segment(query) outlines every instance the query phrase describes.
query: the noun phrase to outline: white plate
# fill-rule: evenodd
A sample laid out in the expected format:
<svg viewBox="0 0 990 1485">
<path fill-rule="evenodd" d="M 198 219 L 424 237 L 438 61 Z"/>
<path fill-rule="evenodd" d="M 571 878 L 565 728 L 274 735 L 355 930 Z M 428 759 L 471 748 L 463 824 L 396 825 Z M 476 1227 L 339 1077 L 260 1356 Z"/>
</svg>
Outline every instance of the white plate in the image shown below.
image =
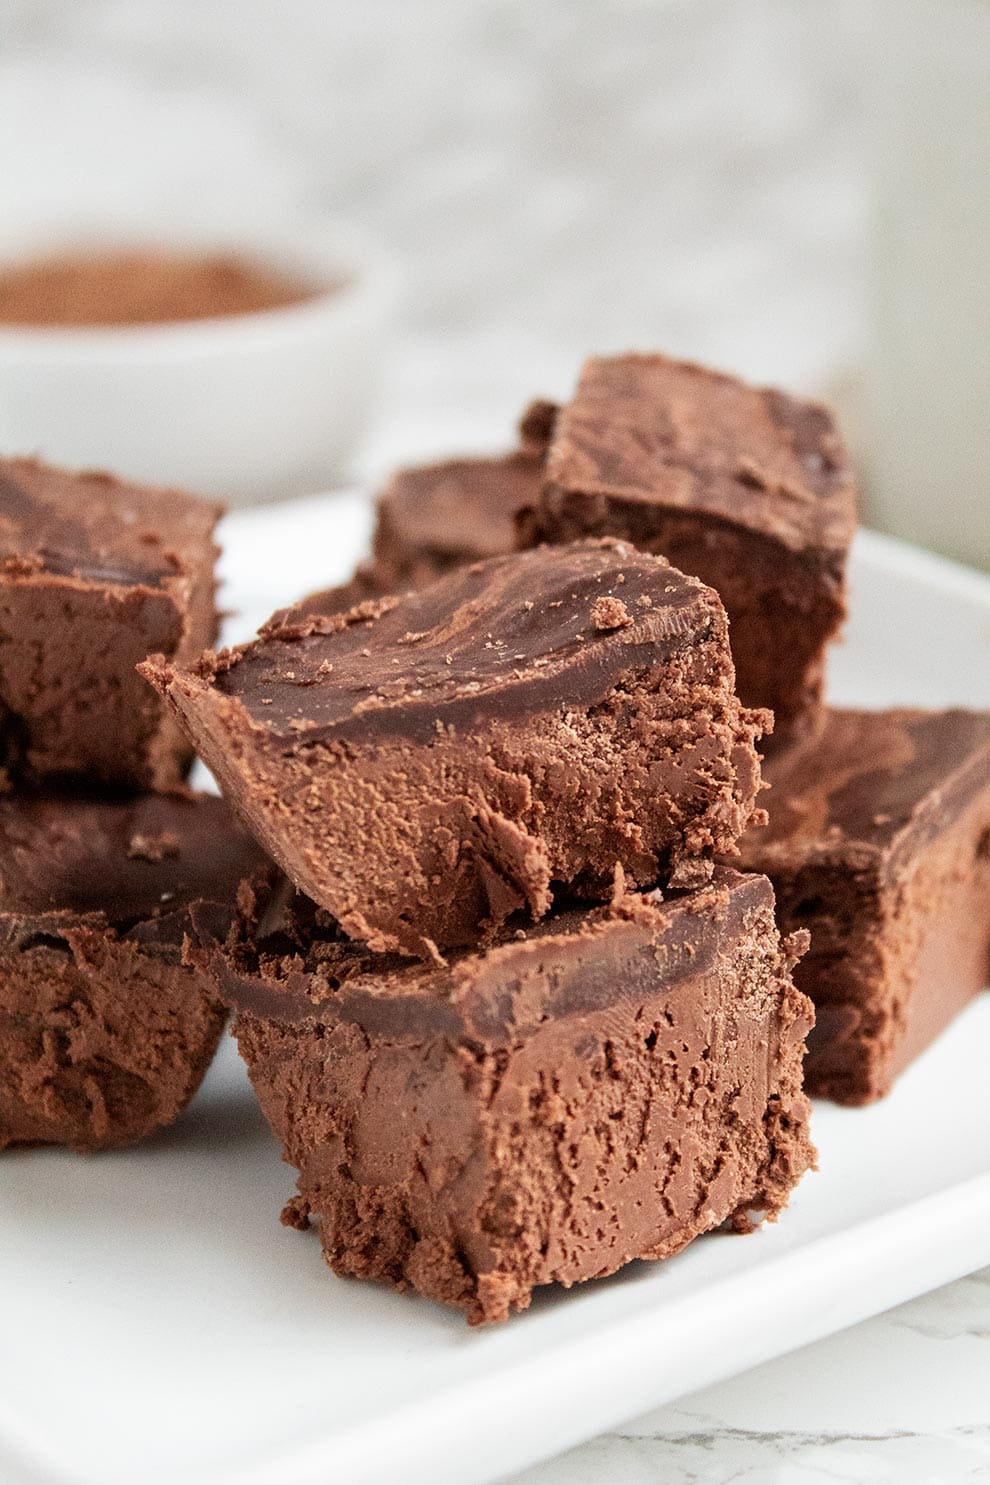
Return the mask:
<svg viewBox="0 0 990 1485">
<path fill-rule="evenodd" d="M 780 1222 L 748 1238 L 712 1235 L 663 1265 L 635 1264 L 610 1280 L 539 1296 L 529 1313 L 480 1333 L 429 1302 L 334 1278 L 321 1262 L 318 1239 L 279 1227 L 277 1212 L 293 1187 L 229 1043 L 189 1112 L 171 1131 L 138 1150 L 83 1159 L 58 1151 L 18 1152 L 0 1160 L 0 1480 L 11 1485 L 357 1485 L 361 1482 L 483 1482 L 547 1456 L 651 1407 L 833 1331 L 990 1262 L 990 997 L 984 997 L 911 1069 L 885 1103 L 862 1112 L 817 1105 L 813 1124 L 822 1168 L 806 1178 Z M 990 705 L 990 582 L 872 535 L 863 535 L 855 550 L 853 619 L 832 671 L 833 695 L 855 702 Z M 231 517 L 226 534 L 234 600 L 251 622 L 308 588 L 344 576 L 368 530 L 367 510 L 356 497 L 336 497 Z"/>
</svg>

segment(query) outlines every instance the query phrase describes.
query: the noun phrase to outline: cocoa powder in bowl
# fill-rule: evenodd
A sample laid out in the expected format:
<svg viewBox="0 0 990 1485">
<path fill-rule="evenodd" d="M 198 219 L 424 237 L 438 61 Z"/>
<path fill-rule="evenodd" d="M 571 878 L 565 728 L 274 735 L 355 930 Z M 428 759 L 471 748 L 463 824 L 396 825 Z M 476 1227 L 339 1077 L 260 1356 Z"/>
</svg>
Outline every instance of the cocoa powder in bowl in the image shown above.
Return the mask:
<svg viewBox="0 0 990 1485">
<path fill-rule="evenodd" d="M 271 267 L 224 253 L 193 255 L 137 250 L 57 256 L 0 267 L 0 323 L 18 326 L 55 327 L 120 326 L 163 323 L 245 314 L 281 308 L 313 298 L 326 289 Z"/>
</svg>

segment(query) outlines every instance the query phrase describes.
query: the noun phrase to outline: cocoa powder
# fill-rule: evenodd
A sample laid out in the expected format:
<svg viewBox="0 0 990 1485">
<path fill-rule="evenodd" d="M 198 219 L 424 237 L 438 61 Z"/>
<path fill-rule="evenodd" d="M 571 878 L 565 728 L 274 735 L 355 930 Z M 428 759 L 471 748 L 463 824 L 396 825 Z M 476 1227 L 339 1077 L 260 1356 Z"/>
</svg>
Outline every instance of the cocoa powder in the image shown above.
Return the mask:
<svg viewBox="0 0 990 1485">
<path fill-rule="evenodd" d="M 193 256 L 151 251 L 122 251 L 31 260 L 0 269 L 0 323 L 41 327 L 119 326 L 160 323 L 244 314 L 284 307 L 316 296 L 317 286 L 266 265 L 223 253 Z"/>
</svg>

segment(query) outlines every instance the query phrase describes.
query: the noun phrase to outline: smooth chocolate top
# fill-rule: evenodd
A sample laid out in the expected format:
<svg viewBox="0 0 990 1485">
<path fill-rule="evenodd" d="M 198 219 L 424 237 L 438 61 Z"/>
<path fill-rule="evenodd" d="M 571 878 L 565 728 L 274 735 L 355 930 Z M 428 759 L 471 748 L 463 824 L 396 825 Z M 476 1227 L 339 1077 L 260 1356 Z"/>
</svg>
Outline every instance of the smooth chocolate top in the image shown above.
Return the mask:
<svg viewBox="0 0 990 1485">
<path fill-rule="evenodd" d="M 756 866 L 765 859 L 844 850 L 850 843 L 886 852 L 906 836 L 927 838 L 952 820 L 975 793 L 990 789 L 990 713 L 951 710 L 943 712 L 831 710 L 820 735 L 771 756 L 764 765 L 764 777 L 771 787 L 764 798 L 770 819 L 768 827 L 752 829 L 741 843 L 745 861 Z"/>
<path fill-rule="evenodd" d="M 392 735 L 431 738 L 439 725 L 466 727 L 481 719 L 526 714 L 565 705 L 584 707 L 602 700 L 621 676 L 652 665 L 725 624 L 721 602 L 712 590 L 672 568 L 663 558 L 641 553 L 618 541 L 604 540 L 514 554 L 456 570 L 419 591 L 359 606 L 346 614 L 326 617 L 281 612 L 251 644 L 202 660 L 197 677 L 165 669 L 156 674 L 157 683 L 195 689 L 211 682 L 220 695 L 238 702 L 253 725 L 298 747 L 314 741 L 372 739 Z"/>
<path fill-rule="evenodd" d="M 514 517 L 517 510 L 534 502 L 539 492 L 543 465 L 542 457 L 523 450 L 500 457 L 458 459 L 397 472 L 379 500 L 379 528 L 375 542 L 376 558 L 386 563 L 394 556 L 390 542 L 410 551 L 428 551 L 442 563 L 485 558 L 511 551 L 514 544 Z"/>
<path fill-rule="evenodd" d="M 771 536 L 793 549 L 845 552 L 855 527 L 855 491 L 847 453 L 828 410 L 774 390 L 753 388 L 732 377 L 655 354 L 590 359 L 584 366 L 575 398 L 559 412 L 547 460 L 546 485 L 563 491 L 603 495 L 708 513 L 727 522 Z"/>
<path fill-rule="evenodd" d="M 0 460 L 0 573 L 16 578 L 47 576 L 95 585 L 159 588 L 201 567 L 203 549 L 223 508 L 178 491 L 129 484 L 103 472 L 72 473 L 31 459 Z"/>
<path fill-rule="evenodd" d="M 656 894 L 620 894 L 609 908 L 565 910 L 524 931 L 507 934 L 493 948 L 453 955 L 445 966 L 424 966 L 396 956 L 375 954 L 341 936 L 331 919 L 282 881 L 241 947 L 222 955 L 219 990 L 235 1010 L 285 1022 L 320 1021 L 324 1014 L 357 1024 L 372 1034 L 434 1034 L 498 1045 L 527 1034 L 548 1018 L 597 1011 L 620 1003 L 627 983 L 639 987 L 640 979 L 623 974 L 624 959 L 649 949 L 659 981 L 672 989 L 685 977 L 696 978 L 716 969 L 716 962 L 750 926 L 754 912 L 773 909 L 773 890 L 766 878 L 718 868 L 711 883 L 697 891 L 663 900 Z"/>
<path fill-rule="evenodd" d="M 222 799 L 205 795 L 190 798 L 149 794 L 126 800 L 67 794 L 0 796 L 0 920 L 44 918 L 49 915 L 95 921 L 123 930 L 172 915 L 199 899 L 232 903 L 239 883 L 263 862 L 262 853 L 233 822 Z"/>
</svg>

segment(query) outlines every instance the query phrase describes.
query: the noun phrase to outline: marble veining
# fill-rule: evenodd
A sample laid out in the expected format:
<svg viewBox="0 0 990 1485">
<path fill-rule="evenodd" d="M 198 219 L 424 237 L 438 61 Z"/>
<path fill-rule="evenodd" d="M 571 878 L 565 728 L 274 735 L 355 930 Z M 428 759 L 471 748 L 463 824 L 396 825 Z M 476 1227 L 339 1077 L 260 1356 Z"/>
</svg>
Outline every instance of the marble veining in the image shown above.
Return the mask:
<svg viewBox="0 0 990 1485">
<path fill-rule="evenodd" d="M 970 1485 L 990 1479 L 990 1277 L 988 1268 L 827 1339 L 674 1403 L 512 1479 L 511 1485 L 694 1485 L 866 1485 Z"/>
</svg>

